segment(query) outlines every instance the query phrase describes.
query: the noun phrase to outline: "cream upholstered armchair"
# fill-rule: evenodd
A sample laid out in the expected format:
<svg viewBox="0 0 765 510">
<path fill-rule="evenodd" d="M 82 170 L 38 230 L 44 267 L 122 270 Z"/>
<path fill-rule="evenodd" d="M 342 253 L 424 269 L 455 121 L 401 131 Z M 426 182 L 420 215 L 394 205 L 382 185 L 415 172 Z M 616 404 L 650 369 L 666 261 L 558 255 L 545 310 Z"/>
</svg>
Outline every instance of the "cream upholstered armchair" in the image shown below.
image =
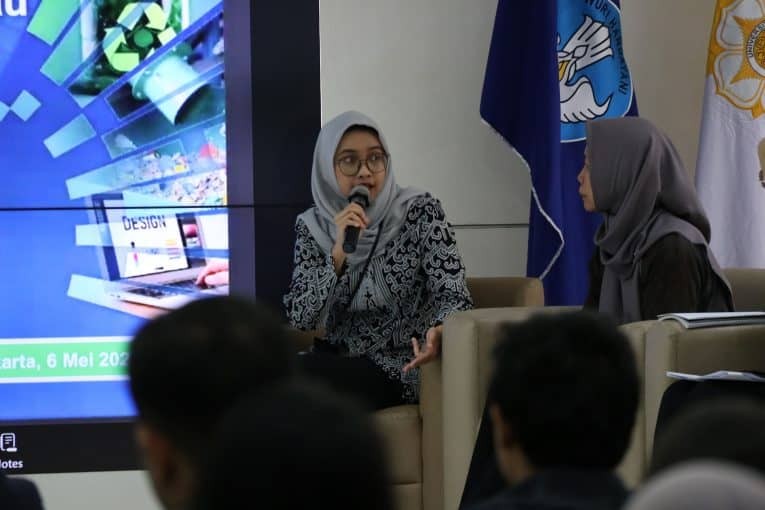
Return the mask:
<svg viewBox="0 0 765 510">
<path fill-rule="evenodd" d="M 416 405 L 401 405 L 377 411 L 374 416 L 384 441 L 391 469 L 391 480 L 398 510 L 444 510 L 444 470 L 443 457 L 444 453 L 443 420 L 442 358 L 421 367 L 420 384 L 420 403 Z M 497 277 L 493 278 L 468 278 L 467 283 L 476 308 L 495 307 L 541 307 L 545 303 L 541 281 L 535 278 L 517 277 Z M 306 347 L 315 334 L 299 332 L 295 334 L 300 347 Z M 451 324 L 448 320 L 444 327 L 444 336 L 450 335 Z"/>
<path fill-rule="evenodd" d="M 491 352 L 498 339 L 498 332 L 503 324 L 523 321 L 534 313 L 557 313 L 579 309 L 579 307 L 523 307 L 479 309 L 457 313 L 448 319 L 445 326 L 442 359 L 442 366 L 444 470 L 444 510 L 457 510 L 460 501 L 485 403 L 491 367 Z M 645 442 L 646 420 L 642 401 L 638 408 L 632 442 L 618 470 L 627 484 L 634 486 L 641 479 L 645 466 Z M 643 374 L 645 355 L 645 336 L 653 321 L 626 324 L 621 328 L 628 338 L 634 350 L 639 373 Z"/>
<path fill-rule="evenodd" d="M 443 455 L 444 451 L 443 418 L 442 358 L 426 365 L 421 370 L 420 405 L 404 405 L 378 411 L 375 416 L 385 441 L 392 469 L 392 482 L 398 510 L 443 510 L 444 479 Z M 476 309 L 491 306 L 515 307 L 520 306 L 540 306 L 544 304 L 543 288 L 539 279 L 520 277 L 500 277 L 496 278 L 468 278 L 467 283 Z M 450 326 L 447 322 L 444 327 L 445 336 Z"/>
<path fill-rule="evenodd" d="M 664 321 L 655 323 L 647 333 L 645 347 L 645 392 L 644 396 L 645 416 L 645 467 L 649 465 L 653 444 L 656 421 L 663 393 L 672 382 L 666 375 L 667 370 L 692 373 L 706 373 L 718 370 L 731 369 L 765 371 L 765 326 L 758 325 L 742 326 L 731 326 L 696 329 L 686 329 L 674 321 Z M 755 268 L 728 268 L 723 270 L 731 285 L 734 303 L 738 311 L 765 311 L 765 269 Z"/>
<path fill-rule="evenodd" d="M 662 393 L 671 382 L 665 375 L 667 370 L 703 372 L 726 368 L 746 368 L 765 371 L 765 326 L 732 327 L 695 330 L 684 330 L 676 324 L 656 321 L 641 321 L 620 326 L 633 347 L 642 380 L 641 396 L 631 443 L 618 469 L 619 474 L 628 485 L 634 487 L 643 479 L 649 465 L 656 419 Z M 500 324 L 524 320 L 534 312 L 549 313 L 578 309 L 578 307 L 480 309 L 457 313 L 445 325 L 442 359 L 444 416 L 444 510 L 457 510 L 468 469 L 484 405 L 490 369 L 490 356 Z M 765 269 L 734 268 L 723 270 L 731 283 L 734 301 L 738 310 L 765 310 Z"/>
<path fill-rule="evenodd" d="M 503 324 L 522 321 L 537 312 L 552 313 L 562 310 L 560 307 L 528 307 L 475 309 L 452 315 L 445 323 L 441 362 L 443 374 L 442 383 L 443 418 L 443 464 L 444 510 L 457 510 L 464 486 L 485 403 L 491 367 L 491 352 L 498 338 L 499 329 Z"/>
<path fill-rule="evenodd" d="M 718 370 L 765 370 L 765 326 L 727 326 L 714 328 L 686 329 L 674 321 L 658 322 L 650 329 L 646 338 L 645 361 L 645 466 L 649 465 L 661 397 L 672 382 L 667 376 L 667 371 L 698 373 L 706 373 Z M 730 283 L 734 303 L 737 311 L 752 311 L 765 310 L 765 269 L 755 268 L 730 268 L 722 270 Z"/>
<path fill-rule="evenodd" d="M 678 371 L 705 372 L 726 368 L 745 367 L 758 360 L 762 361 L 760 371 L 765 364 L 765 358 L 759 357 L 761 348 L 765 349 L 765 334 L 760 345 L 757 339 L 759 332 L 727 327 L 698 330 L 686 330 L 673 322 L 645 321 L 622 326 L 632 343 L 643 379 L 642 394 L 632 443 L 620 467 L 620 473 L 628 485 L 635 486 L 644 478 L 650 463 L 656 420 L 662 395 L 672 381 L 665 376 L 668 370 Z M 742 311 L 765 310 L 765 269 L 745 268 L 730 268 L 723 270 L 730 283 L 736 309 Z M 706 359 L 706 364 L 698 361 Z"/>
<path fill-rule="evenodd" d="M 732 292 L 735 306 L 738 311 L 758 311 L 765 310 L 765 269 L 757 268 L 728 268 L 723 270 L 731 285 Z"/>
<path fill-rule="evenodd" d="M 645 445 L 647 463 L 652 451 L 655 426 L 661 400 L 663 393 L 673 381 L 665 375 L 667 371 L 675 371 L 700 374 L 723 370 L 742 370 L 765 371 L 765 325 L 745 325 L 692 329 L 686 329 L 680 324 L 674 321 L 662 321 L 655 324 L 648 332 L 646 339 L 645 411 L 646 419 L 646 438 Z"/>
</svg>

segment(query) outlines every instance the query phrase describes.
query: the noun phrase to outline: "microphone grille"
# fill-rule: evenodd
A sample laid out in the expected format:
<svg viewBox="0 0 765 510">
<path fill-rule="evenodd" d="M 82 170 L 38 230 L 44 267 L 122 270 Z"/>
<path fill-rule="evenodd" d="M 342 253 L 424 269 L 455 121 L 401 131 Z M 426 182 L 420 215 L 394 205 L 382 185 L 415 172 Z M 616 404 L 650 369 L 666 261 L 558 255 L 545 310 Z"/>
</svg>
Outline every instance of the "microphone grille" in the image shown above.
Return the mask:
<svg viewBox="0 0 765 510">
<path fill-rule="evenodd" d="M 368 206 L 370 202 L 370 197 L 369 190 L 366 186 L 358 185 L 351 189 L 349 196 L 349 202 L 363 203 L 364 206 Z"/>
<path fill-rule="evenodd" d="M 364 197 L 369 197 L 369 190 L 366 186 L 362 185 L 358 185 L 351 189 L 350 196 L 357 195 L 366 196 Z"/>
</svg>

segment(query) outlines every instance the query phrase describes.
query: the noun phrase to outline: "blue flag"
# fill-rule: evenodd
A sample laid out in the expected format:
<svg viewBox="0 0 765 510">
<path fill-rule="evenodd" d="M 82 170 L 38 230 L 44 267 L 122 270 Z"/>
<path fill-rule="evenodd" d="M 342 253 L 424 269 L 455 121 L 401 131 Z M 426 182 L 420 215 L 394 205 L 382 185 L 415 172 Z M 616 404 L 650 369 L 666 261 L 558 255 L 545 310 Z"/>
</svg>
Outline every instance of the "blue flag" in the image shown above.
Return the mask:
<svg viewBox="0 0 765 510">
<path fill-rule="evenodd" d="M 546 305 L 582 304 L 589 284 L 587 265 L 594 250 L 593 237 L 602 217 L 583 211 L 576 178 L 583 165 L 587 119 L 638 114 L 632 82 L 622 51 L 621 18 L 618 0 L 499 0 L 487 66 L 480 111 L 482 116 L 522 157 L 529 170 L 532 184 L 527 261 L 527 275 L 543 278 Z"/>
</svg>

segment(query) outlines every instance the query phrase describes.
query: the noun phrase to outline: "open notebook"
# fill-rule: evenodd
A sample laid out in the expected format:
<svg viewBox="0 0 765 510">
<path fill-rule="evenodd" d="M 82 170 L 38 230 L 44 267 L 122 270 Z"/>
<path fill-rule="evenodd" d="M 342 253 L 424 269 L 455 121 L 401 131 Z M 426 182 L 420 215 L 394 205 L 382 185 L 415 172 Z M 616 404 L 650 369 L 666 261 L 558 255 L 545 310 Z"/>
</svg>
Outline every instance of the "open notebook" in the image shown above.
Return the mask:
<svg viewBox="0 0 765 510">
<path fill-rule="evenodd" d="M 754 312 L 723 312 L 701 313 L 677 313 L 663 314 L 658 316 L 658 320 L 662 321 L 669 320 L 673 320 L 678 322 L 688 329 L 708 327 L 758 324 L 765 324 L 765 312 L 756 311 Z"/>
<path fill-rule="evenodd" d="M 694 374 L 670 371 L 666 371 L 666 375 L 671 378 L 683 380 L 699 381 L 720 380 L 735 381 L 758 382 L 765 382 L 765 374 L 757 372 L 725 370 L 721 370 L 706 374 Z"/>
</svg>

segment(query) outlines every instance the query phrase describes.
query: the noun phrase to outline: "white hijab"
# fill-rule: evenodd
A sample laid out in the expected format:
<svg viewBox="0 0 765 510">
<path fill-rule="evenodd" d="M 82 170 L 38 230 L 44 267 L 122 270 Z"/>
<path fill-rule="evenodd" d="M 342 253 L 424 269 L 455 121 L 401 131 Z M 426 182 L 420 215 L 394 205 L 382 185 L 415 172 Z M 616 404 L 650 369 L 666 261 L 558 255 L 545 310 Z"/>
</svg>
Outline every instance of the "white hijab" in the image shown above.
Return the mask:
<svg viewBox="0 0 765 510">
<path fill-rule="evenodd" d="M 388 165 L 384 182 L 379 194 L 366 211 L 369 222 L 368 227 L 360 234 L 356 252 L 347 255 L 348 265 L 353 266 L 364 262 L 370 255 L 376 236 L 380 233 L 380 237 L 373 256 L 383 252 L 387 243 L 396 236 L 406 219 L 406 215 L 412 200 L 425 192 L 414 188 L 402 188 L 396 184 L 390 152 L 382 133 L 374 121 L 359 112 L 349 111 L 339 115 L 325 124 L 318 136 L 314 152 L 311 182 L 312 193 L 315 206 L 301 214 L 299 218 L 305 223 L 309 231 L 323 251 L 329 255 L 336 239 L 335 215 L 348 205 L 348 200 L 340 191 L 334 168 L 334 159 L 337 147 L 343 135 L 353 126 L 364 126 L 375 130 L 383 148 L 388 155 Z"/>
</svg>

